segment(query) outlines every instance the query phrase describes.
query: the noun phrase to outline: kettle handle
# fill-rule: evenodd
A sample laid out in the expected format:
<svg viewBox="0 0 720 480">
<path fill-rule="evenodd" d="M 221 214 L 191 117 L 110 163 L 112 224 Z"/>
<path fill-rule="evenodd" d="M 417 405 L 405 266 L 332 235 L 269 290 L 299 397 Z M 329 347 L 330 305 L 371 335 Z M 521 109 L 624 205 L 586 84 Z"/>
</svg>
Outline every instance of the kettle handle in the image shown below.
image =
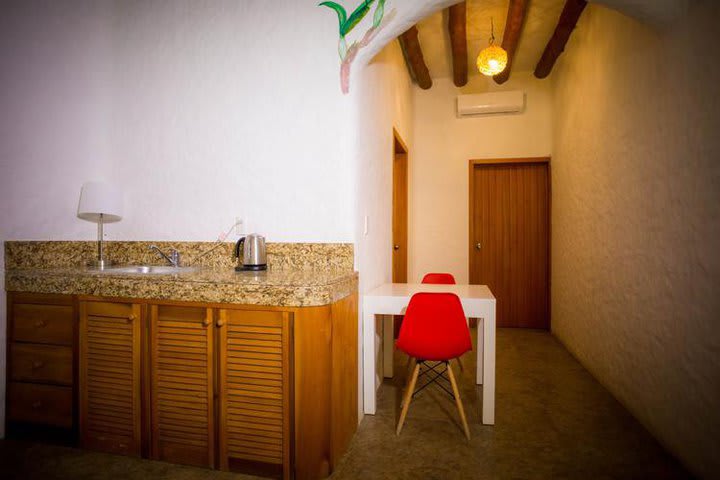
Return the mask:
<svg viewBox="0 0 720 480">
<path fill-rule="evenodd" d="M 240 249 L 244 244 L 244 242 L 246 237 L 241 237 L 237 242 L 234 251 L 234 258 L 239 258 L 240 254 Z"/>
</svg>

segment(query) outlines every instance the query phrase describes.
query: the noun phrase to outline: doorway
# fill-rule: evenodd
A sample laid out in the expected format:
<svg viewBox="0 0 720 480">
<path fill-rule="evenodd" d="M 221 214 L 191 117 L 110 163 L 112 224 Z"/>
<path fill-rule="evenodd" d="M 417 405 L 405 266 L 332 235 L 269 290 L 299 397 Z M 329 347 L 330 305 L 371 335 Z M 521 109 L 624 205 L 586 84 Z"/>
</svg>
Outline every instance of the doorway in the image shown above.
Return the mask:
<svg viewBox="0 0 720 480">
<path fill-rule="evenodd" d="M 486 284 L 497 298 L 496 313 L 497 326 L 545 329 L 550 329 L 549 275 L 550 271 L 550 185 L 549 158 L 522 158 L 512 159 L 472 160 L 470 164 L 469 272 L 471 284 Z"/>
<path fill-rule="evenodd" d="M 407 283 L 407 276 L 408 256 L 407 252 L 408 244 L 408 150 L 406 145 L 395 129 L 393 129 L 393 175 L 392 200 L 392 283 Z"/>
</svg>

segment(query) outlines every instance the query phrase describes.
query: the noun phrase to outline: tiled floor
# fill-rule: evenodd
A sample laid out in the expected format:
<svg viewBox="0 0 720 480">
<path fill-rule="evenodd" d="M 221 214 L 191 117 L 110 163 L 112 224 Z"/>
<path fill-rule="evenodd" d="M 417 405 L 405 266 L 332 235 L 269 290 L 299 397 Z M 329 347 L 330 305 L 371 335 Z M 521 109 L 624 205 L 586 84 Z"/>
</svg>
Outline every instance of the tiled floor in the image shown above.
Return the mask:
<svg viewBox="0 0 720 480">
<path fill-rule="evenodd" d="M 472 436 L 470 443 L 465 440 L 454 404 L 448 395 L 436 388 L 426 389 L 413 400 L 402 434 L 397 437 L 394 432 L 400 409 L 400 386 L 403 382 L 405 359 L 397 355 L 396 378 L 381 386 L 377 415 L 365 417 L 346 455 L 334 474 L 333 479 L 553 479 L 645 479 L 686 478 L 690 477 L 597 381 L 592 378 L 551 335 L 545 332 L 500 329 L 497 340 L 496 426 L 482 426 L 479 420 L 479 403 L 473 376 L 475 370 L 473 354 L 465 355 L 461 385 Z M 0 479 L 171 479 L 244 479 L 249 477 L 64 448 L 5 441 L 0 443 Z"/>
</svg>

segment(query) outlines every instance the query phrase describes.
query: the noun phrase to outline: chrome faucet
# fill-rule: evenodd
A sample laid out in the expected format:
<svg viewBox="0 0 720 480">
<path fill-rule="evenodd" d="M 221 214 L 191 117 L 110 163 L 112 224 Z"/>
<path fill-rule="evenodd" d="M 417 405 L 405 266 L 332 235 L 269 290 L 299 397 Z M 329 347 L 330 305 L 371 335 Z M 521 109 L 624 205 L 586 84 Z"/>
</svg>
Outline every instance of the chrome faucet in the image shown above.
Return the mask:
<svg viewBox="0 0 720 480">
<path fill-rule="evenodd" d="M 180 253 L 175 249 L 171 247 L 169 250 L 169 255 L 163 252 L 160 248 L 155 245 L 151 245 L 149 250 L 154 250 L 162 257 L 169 262 L 171 266 L 176 267 L 180 267 Z"/>
</svg>

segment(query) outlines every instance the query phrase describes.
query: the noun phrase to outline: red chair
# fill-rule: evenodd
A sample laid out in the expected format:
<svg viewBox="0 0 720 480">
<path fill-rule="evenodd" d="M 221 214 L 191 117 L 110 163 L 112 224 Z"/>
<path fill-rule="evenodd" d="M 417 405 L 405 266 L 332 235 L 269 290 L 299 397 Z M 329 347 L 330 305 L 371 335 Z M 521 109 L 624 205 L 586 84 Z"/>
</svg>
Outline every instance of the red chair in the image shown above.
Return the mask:
<svg viewBox="0 0 720 480">
<path fill-rule="evenodd" d="M 456 284 L 455 278 L 452 274 L 446 273 L 427 273 L 422 279 L 421 283 L 426 284 Z M 403 319 L 402 315 L 396 315 L 395 318 L 395 323 L 394 338 L 397 338 Z M 459 359 L 458 359 L 461 369 L 463 368 L 461 363 Z"/>
<path fill-rule="evenodd" d="M 452 274 L 446 273 L 427 273 L 423 278 L 421 283 L 426 284 L 456 284 L 455 278 Z"/>
<path fill-rule="evenodd" d="M 472 349 L 470 334 L 460 300 L 457 295 L 450 293 L 424 293 L 416 293 L 410 300 L 396 346 L 410 357 L 414 365 L 405 394 L 400 418 L 396 432 L 399 436 L 402 429 L 411 399 L 416 392 L 415 388 L 420 372 L 420 367 L 427 362 L 441 362 L 434 365 L 429 365 L 422 375 L 427 374 L 429 381 L 417 390 L 418 392 L 431 383 L 436 382 L 454 398 L 459 412 L 466 436 L 469 440 L 470 435 L 465 414 L 456 381 L 449 360 L 456 358 Z M 451 393 L 439 380 L 449 380 L 452 389 Z M 436 371 L 437 366 L 444 366 L 446 370 Z M 436 318 L 443 318 L 443 322 L 438 322 Z M 447 372 L 447 378 L 443 375 Z"/>
<path fill-rule="evenodd" d="M 452 285 L 456 284 L 455 278 L 452 274 L 448 273 L 427 273 L 422 279 L 421 283 L 426 284 L 443 284 Z M 457 359 L 458 365 L 462 371 L 464 368 L 461 360 L 459 357 Z"/>
</svg>

